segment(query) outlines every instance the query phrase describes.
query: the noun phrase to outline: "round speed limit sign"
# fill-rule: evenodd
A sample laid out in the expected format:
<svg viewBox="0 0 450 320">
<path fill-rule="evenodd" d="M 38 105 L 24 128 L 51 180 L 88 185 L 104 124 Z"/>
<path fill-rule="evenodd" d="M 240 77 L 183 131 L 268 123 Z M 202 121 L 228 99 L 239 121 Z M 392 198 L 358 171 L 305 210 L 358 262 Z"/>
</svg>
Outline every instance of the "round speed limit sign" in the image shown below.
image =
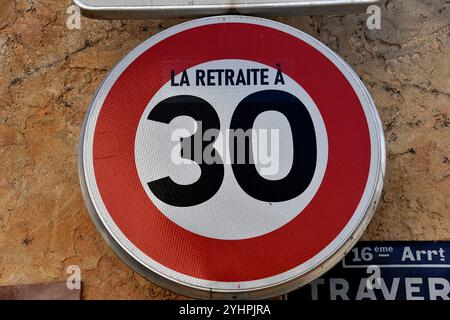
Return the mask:
<svg viewBox="0 0 450 320">
<path fill-rule="evenodd" d="M 156 283 L 177 292 L 197 298 L 265 298 L 285 293 L 311 281 L 336 264 L 358 239 L 369 222 L 381 192 L 385 160 L 382 130 L 374 104 L 359 78 L 343 60 L 318 41 L 291 27 L 264 19 L 236 16 L 222 16 L 196 20 L 173 27 L 150 38 L 127 55 L 111 72 L 101 86 L 87 114 L 81 136 L 79 166 L 84 196 L 90 213 L 99 230 L 118 255 L 137 271 Z"/>
</svg>

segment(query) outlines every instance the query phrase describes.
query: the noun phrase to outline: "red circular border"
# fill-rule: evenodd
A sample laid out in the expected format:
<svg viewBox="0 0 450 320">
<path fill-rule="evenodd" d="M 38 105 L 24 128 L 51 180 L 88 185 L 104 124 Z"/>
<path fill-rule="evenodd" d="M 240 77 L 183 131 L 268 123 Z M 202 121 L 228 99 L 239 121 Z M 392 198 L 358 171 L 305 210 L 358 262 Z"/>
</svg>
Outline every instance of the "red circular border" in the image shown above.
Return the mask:
<svg viewBox="0 0 450 320">
<path fill-rule="evenodd" d="M 148 49 L 132 62 L 120 76 L 109 91 L 96 122 L 93 150 L 95 176 L 102 199 L 113 220 L 126 237 L 138 248 L 152 259 L 165 266 L 180 273 L 206 280 L 228 282 L 250 281 L 269 277 L 285 272 L 302 264 L 317 254 L 333 241 L 346 225 L 354 213 L 360 201 L 366 185 L 370 166 L 370 136 L 366 118 L 361 103 L 349 82 L 333 63 L 320 52 L 305 42 L 289 34 L 269 27 L 253 24 L 228 22 L 201 26 L 185 30 L 169 37 Z M 171 221 L 151 202 L 141 184 L 136 169 L 134 155 L 135 135 L 141 116 L 152 97 L 169 79 L 171 68 L 179 72 L 201 63 L 221 59 L 240 59 L 256 61 L 271 66 L 281 63 L 282 70 L 301 85 L 313 99 L 321 113 L 327 130 L 329 147 L 329 157 L 326 172 L 321 185 L 314 198 L 300 215 L 279 229 L 258 237 L 242 240 L 221 240 L 204 237 L 185 230 Z"/>
</svg>

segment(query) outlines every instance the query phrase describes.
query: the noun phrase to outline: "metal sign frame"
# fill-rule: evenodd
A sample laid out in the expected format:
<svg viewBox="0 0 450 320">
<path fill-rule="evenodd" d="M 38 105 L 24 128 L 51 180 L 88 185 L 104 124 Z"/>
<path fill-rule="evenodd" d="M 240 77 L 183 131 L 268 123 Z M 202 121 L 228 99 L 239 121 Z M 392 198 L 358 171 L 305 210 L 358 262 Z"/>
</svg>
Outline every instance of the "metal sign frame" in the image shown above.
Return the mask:
<svg viewBox="0 0 450 320">
<path fill-rule="evenodd" d="M 264 19 L 235 16 L 225 16 L 200 19 L 179 25 L 162 32 L 143 43 L 123 59 L 113 70 L 101 86 L 86 115 L 80 138 L 79 161 L 79 174 L 84 198 L 90 214 L 99 231 L 107 242 L 120 257 L 135 270 L 157 284 L 178 293 L 197 298 L 210 299 L 253 299 L 273 297 L 288 292 L 313 280 L 318 277 L 342 259 L 360 237 L 370 221 L 381 194 L 385 171 L 385 148 L 382 127 L 375 106 L 366 89 L 359 78 L 345 62 L 324 45 L 304 33 L 284 25 Z M 308 262 L 308 266 L 302 266 L 301 274 L 292 269 L 270 283 L 249 281 L 248 287 L 243 287 L 247 282 L 240 282 L 240 287 L 219 287 L 224 283 L 206 280 L 190 277 L 174 271 L 167 272 L 168 268 L 156 263 L 144 255 L 123 237 L 121 231 L 114 226 L 107 210 L 103 206 L 97 186 L 93 181 L 95 177 L 92 162 L 93 129 L 103 102 L 112 85 L 122 73 L 140 54 L 166 38 L 190 28 L 203 25 L 215 24 L 222 21 L 229 22 L 237 22 L 268 26 L 295 36 L 315 47 L 328 57 L 348 78 L 352 82 L 352 86 L 357 92 L 366 114 L 370 119 L 370 132 L 371 142 L 374 154 L 373 165 L 370 170 L 371 181 L 364 193 L 366 199 L 340 234 L 329 246 Z"/>
<path fill-rule="evenodd" d="M 380 0 L 262 0 L 147 0 L 74 0 L 74 3 L 80 7 L 83 14 L 89 17 L 104 19 L 134 19 L 157 18 L 172 18 L 195 17 L 211 15 L 232 14 L 257 15 L 288 15 L 295 16 L 333 14 L 341 14 L 365 11 L 369 5 L 380 4 Z"/>
</svg>

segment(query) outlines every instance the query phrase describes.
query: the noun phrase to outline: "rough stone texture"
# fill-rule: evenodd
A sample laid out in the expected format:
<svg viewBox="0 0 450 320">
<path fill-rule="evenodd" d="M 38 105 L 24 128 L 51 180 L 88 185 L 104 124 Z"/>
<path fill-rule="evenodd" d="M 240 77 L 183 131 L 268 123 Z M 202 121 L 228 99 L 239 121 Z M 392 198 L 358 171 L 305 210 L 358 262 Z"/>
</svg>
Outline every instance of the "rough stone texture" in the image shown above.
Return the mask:
<svg viewBox="0 0 450 320">
<path fill-rule="evenodd" d="M 124 54 L 155 33 L 181 21 L 177 20 L 100 21 L 82 18 L 82 30 L 67 30 L 66 25 L 68 1 L 44 0 L 0 0 L 0 285 L 47 282 L 67 279 L 66 268 L 73 263 L 81 267 L 84 285 L 83 298 L 156 298 L 171 299 L 177 296 L 152 284 L 133 272 L 115 256 L 95 229 L 85 208 L 79 186 L 76 157 L 80 128 L 85 111 L 97 87 L 108 71 Z M 392 0 L 382 4 L 382 30 L 368 30 L 365 25 L 366 14 L 335 17 L 297 17 L 275 19 L 305 31 L 328 45 L 344 58 L 364 80 L 376 103 L 384 125 L 387 147 L 387 173 L 382 201 L 364 238 L 389 240 L 412 239 L 450 239 L 450 3 L 445 0 Z"/>
</svg>

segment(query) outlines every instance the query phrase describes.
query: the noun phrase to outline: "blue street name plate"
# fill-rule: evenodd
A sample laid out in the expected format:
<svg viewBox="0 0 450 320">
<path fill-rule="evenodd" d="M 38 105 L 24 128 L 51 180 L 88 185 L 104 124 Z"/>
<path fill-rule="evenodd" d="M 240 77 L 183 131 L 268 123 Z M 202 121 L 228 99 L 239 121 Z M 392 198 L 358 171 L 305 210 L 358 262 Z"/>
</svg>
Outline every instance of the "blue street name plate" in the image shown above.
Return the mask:
<svg viewBox="0 0 450 320">
<path fill-rule="evenodd" d="M 414 241 L 366 242 L 362 241 L 357 244 L 346 256 L 341 262 L 323 276 L 296 291 L 288 294 L 288 300 L 450 300 L 450 241 Z"/>
</svg>

